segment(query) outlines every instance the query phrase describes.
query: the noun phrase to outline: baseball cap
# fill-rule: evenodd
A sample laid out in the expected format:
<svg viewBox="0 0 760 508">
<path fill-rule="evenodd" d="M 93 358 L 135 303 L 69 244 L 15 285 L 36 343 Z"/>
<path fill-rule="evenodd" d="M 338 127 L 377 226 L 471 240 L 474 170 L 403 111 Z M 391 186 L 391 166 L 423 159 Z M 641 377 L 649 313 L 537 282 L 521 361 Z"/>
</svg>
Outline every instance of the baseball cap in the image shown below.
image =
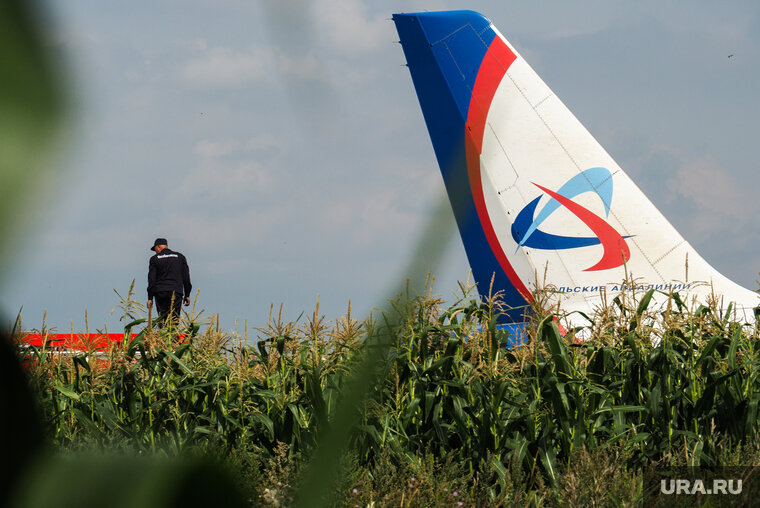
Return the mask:
<svg viewBox="0 0 760 508">
<path fill-rule="evenodd" d="M 166 239 L 164 238 L 156 238 L 153 245 L 150 249 L 152 251 L 154 251 L 156 246 L 161 245 L 168 245 L 168 243 Z"/>
</svg>

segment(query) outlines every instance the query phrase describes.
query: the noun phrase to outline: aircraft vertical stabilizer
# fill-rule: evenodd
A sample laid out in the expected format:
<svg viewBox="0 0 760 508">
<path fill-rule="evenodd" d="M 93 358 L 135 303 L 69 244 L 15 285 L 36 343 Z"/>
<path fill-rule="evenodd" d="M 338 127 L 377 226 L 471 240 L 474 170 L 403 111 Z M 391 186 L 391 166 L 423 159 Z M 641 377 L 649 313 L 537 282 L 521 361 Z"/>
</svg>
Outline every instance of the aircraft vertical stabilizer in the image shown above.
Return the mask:
<svg viewBox="0 0 760 508">
<path fill-rule="evenodd" d="M 712 268 L 684 239 L 484 15 L 468 10 L 393 15 L 397 30 L 475 280 L 482 295 L 488 295 L 493 280 L 493 292 L 502 291 L 504 303 L 513 308 L 506 318 L 519 323 L 531 302 L 536 279 L 554 290 L 553 297 L 567 311 L 593 312 L 603 292 L 611 298 L 633 282 L 637 287 L 704 298 L 713 292 L 736 304 L 744 319 L 753 320 L 752 309 L 758 305 L 758 295 L 734 283 Z"/>
</svg>

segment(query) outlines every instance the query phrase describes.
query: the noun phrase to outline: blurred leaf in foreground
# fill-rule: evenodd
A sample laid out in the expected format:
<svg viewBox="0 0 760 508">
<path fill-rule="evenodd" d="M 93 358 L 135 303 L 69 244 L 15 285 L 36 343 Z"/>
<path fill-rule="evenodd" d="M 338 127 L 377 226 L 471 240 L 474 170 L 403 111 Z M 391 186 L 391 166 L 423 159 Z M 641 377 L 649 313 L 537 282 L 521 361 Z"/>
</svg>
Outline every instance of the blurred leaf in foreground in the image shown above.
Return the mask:
<svg viewBox="0 0 760 508">
<path fill-rule="evenodd" d="M 136 507 L 145 508 L 201 506 L 240 507 L 247 506 L 226 470 L 211 460 L 201 459 L 160 459 L 152 457 L 106 456 L 92 454 L 79 456 L 73 454 L 63 457 L 47 457 L 37 465 L 34 475 L 30 475 L 15 502 L 18 507 L 76 507 L 80 508 L 108 506 L 115 507 Z"/>
<path fill-rule="evenodd" d="M 307 507 L 330 506 L 333 500 L 329 497 L 331 489 L 338 476 L 340 458 L 347 450 L 352 433 L 359 422 L 359 412 L 357 408 L 362 406 L 382 381 L 382 373 L 379 369 L 394 343 L 394 333 L 401 320 L 408 316 L 394 312 L 390 303 L 380 307 L 381 321 L 365 340 L 364 345 L 357 358 L 357 363 L 342 389 L 342 397 L 330 425 L 320 437 L 318 448 L 310 465 L 303 484 L 297 495 L 296 506 Z M 447 217 L 449 201 L 442 195 L 420 234 L 406 265 L 401 273 L 408 276 L 406 291 L 400 286 L 394 294 L 423 294 L 426 274 L 433 273 L 440 264 L 453 231 Z"/>
<path fill-rule="evenodd" d="M 0 3 L 0 239 L 0 281 L 8 266 L 10 247 L 20 243 L 16 237 L 20 232 L 27 207 L 34 203 L 33 185 L 40 179 L 63 106 L 61 80 L 38 24 L 38 4 L 31 0 L 5 0 Z M 3 416 L 0 431 L 0 505 L 4 504 L 23 469 L 41 445 L 42 432 L 35 413 L 33 400 L 23 373 L 5 336 L 0 336 L 0 406 Z"/>
<path fill-rule="evenodd" d="M 0 102 L 0 237 L 4 239 L 0 248 L 0 266 L 6 269 L 11 246 L 19 242 L 13 238 L 19 234 L 26 214 L 35 203 L 39 206 L 40 201 L 34 191 L 34 185 L 39 182 L 45 168 L 49 166 L 47 159 L 63 109 L 63 81 L 38 21 L 41 19 L 38 2 L 29 0 L 4 0 L 0 5 Z"/>
</svg>

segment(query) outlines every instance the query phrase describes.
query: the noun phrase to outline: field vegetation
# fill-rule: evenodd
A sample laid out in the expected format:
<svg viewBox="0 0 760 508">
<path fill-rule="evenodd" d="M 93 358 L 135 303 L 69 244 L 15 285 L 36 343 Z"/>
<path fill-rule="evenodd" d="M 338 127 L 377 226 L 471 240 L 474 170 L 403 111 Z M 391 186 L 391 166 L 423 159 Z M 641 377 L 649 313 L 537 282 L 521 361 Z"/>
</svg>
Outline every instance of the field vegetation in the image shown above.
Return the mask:
<svg viewBox="0 0 760 508">
<path fill-rule="evenodd" d="M 755 465 L 758 461 L 758 406 L 760 402 L 760 361 L 757 328 L 732 320 L 730 309 L 722 314 L 716 302 L 688 306 L 677 293 L 669 295 L 667 306 L 653 307 L 654 291 L 626 294 L 599 308 L 587 328 L 561 335 L 555 316 L 537 311 L 523 346 L 507 348 L 508 332 L 498 328 L 499 298 L 483 302 L 464 289 L 462 297 L 448 308 L 428 290 L 421 296 L 400 295 L 383 311 L 359 323 L 349 312 L 334 322 L 327 322 L 316 307 L 312 315 L 297 322 L 284 322 L 276 311 L 253 338 L 227 333 L 193 313 L 177 326 L 146 328 L 141 306 L 129 293 L 122 301 L 126 336 L 141 326 L 137 339 L 112 348 L 107 355 L 58 356 L 43 347 L 24 354 L 50 442 L 65 455 L 95 448 L 169 457 L 212 456 L 225 463 L 248 502 L 255 506 L 311 505 L 304 496 L 318 495 L 328 503 L 343 506 L 476 506 L 635 505 L 642 500 L 642 471 L 649 467 L 674 466 Z M 573 339 L 576 332 L 591 340 Z"/>
</svg>

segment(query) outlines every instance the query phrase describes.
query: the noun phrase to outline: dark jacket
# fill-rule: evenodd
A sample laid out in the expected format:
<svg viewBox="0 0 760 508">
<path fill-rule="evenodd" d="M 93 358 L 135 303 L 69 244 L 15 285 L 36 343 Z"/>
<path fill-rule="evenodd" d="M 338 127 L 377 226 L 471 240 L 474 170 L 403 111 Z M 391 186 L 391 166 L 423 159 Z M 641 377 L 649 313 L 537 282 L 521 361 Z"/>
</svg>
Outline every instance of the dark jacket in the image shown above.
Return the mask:
<svg viewBox="0 0 760 508">
<path fill-rule="evenodd" d="M 149 261 L 148 286 L 147 291 L 149 300 L 153 299 L 156 293 L 173 291 L 179 296 L 189 297 L 192 289 L 187 261 L 184 255 L 166 248 L 159 254 L 153 255 Z"/>
</svg>

